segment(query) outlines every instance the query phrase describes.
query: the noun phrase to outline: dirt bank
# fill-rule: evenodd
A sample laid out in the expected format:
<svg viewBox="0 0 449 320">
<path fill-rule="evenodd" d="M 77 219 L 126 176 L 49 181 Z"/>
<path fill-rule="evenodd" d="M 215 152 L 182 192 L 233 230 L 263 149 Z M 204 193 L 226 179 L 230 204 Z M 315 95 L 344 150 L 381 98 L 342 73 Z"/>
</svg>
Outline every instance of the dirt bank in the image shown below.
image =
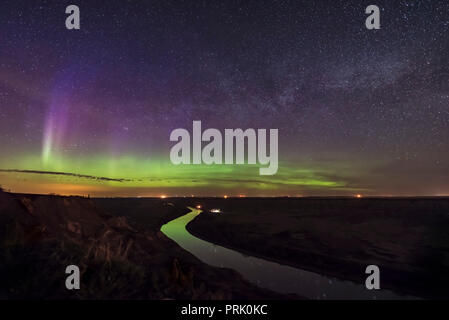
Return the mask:
<svg viewBox="0 0 449 320">
<path fill-rule="evenodd" d="M 260 289 L 246 282 L 234 271 L 210 267 L 197 259 L 162 234 L 159 229 L 163 223 L 185 213 L 187 209 L 156 199 L 143 199 L 139 202 L 128 199 L 103 199 L 99 200 L 76 197 L 44 196 L 0 193 L 0 299 L 7 299 L 238 299 L 279 299 L 285 297 L 269 291 Z M 71 264 L 79 266 L 81 273 L 81 290 L 68 291 L 65 287 L 65 267 Z"/>
</svg>

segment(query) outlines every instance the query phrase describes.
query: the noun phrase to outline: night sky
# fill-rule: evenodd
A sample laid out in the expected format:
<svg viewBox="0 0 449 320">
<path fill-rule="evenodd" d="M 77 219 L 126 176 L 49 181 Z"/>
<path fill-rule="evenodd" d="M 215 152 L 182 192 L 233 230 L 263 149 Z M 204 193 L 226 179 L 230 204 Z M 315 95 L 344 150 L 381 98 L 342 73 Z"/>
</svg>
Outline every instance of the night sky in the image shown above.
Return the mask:
<svg viewBox="0 0 449 320">
<path fill-rule="evenodd" d="M 311 1 L 166 1 L 16 1 L 9 0 L 0 2 L 0 185 L 15 192 L 77 194 L 102 196 L 217 195 L 273 196 L 278 195 L 449 195 L 449 0 L 377 1 Z M 259 176 L 258 165 L 173 165 L 170 161 L 170 132 L 177 128 L 191 129 L 193 120 L 201 120 L 204 128 L 279 128 L 279 170 L 275 176 Z M 365 8 L 373 3 L 381 8 L 381 30 L 367 30 Z M 67 30 L 65 8 L 71 4 L 79 5 L 81 13 L 81 30 Z"/>
</svg>

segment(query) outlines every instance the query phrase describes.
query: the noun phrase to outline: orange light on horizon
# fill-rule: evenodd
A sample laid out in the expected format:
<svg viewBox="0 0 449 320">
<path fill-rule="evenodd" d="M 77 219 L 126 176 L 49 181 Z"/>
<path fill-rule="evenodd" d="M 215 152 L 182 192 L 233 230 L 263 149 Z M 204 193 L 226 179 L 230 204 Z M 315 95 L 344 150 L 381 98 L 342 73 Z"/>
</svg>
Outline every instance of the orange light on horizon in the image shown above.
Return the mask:
<svg viewBox="0 0 449 320">
<path fill-rule="evenodd" d="M 224 199 L 227 199 L 229 197 L 226 195 L 224 195 Z"/>
<path fill-rule="evenodd" d="M 197 205 L 196 208 L 197 209 L 201 209 L 201 205 Z"/>
<path fill-rule="evenodd" d="M 358 194 L 354 197 L 358 198 L 362 198 L 362 195 L 360 194 Z"/>
<path fill-rule="evenodd" d="M 161 195 L 160 198 L 163 199 L 167 198 L 167 196 L 165 195 Z"/>
<path fill-rule="evenodd" d="M 244 195 L 239 195 L 240 199 L 241 198 L 247 197 Z"/>
</svg>

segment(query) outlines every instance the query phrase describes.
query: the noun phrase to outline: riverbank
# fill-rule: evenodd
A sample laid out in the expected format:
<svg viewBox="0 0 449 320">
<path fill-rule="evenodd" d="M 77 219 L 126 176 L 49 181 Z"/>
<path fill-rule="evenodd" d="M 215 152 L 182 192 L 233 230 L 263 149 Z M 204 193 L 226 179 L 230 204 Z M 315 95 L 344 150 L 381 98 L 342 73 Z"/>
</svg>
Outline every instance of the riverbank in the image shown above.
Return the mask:
<svg viewBox="0 0 449 320">
<path fill-rule="evenodd" d="M 290 199 L 286 198 L 272 199 L 251 198 L 245 199 L 200 199 L 206 211 L 210 208 L 221 208 L 222 214 L 203 213 L 187 226 L 188 231 L 200 238 L 237 251 L 295 267 L 363 284 L 366 276 L 364 272 L 367 265 L 376 263 L 381 269 L 381 287 L 400 293 L 431 298 L 446 298 L 449 279 L 447 272 L 449 265 L 449 238 L 446 231 L 449 227 L 449 200 L 444 198 L 390 199 Z"/>
<path fill-rule="evenodd" d="M 163 299 L 284 299 L 283 295 L 259 288 L 244 280 L 239 274 L 232 270 L 210 267 L 179 247 L 176 243 L 164 236 L 159 230 L 163 223 L 185 214 L 189 210 L 160 199 L 96 199 L 42 195 L 13 194 L 0 191 L 0 292 L 0 299 L 36 299 L 40 300 L 67 299 L 118 299 L 122 300 Z M 81 289 L 72 291 L 65 288 L 66 267 L 73 264 L 80 268 Z"/>
<path fill-rule="evenodd" d="M 388 290 L 366 290 L 365 286 L 348 281 L 345 281 L 304 270 L 250 255 L 243 254 L 238 251 L 223 247 L 196 237 L 186 230 L 186 225 L 198 216 L 202 210 L 193 209 L 190 213 L 173 220 L 164 225 L 161 230 L 166 236 L 173 240 L 184 249 L 209 265 L 224 268 L 235 270 L 247 280 L 259 287 L 285 294 L 317 300 L 328 299 L 344 299 L 348 300 L 359 299 L 367 300 L 380 299 L 390 300 L 405 299 L 415 299 L 413 297 L 398 295 Z"/>
</svg>

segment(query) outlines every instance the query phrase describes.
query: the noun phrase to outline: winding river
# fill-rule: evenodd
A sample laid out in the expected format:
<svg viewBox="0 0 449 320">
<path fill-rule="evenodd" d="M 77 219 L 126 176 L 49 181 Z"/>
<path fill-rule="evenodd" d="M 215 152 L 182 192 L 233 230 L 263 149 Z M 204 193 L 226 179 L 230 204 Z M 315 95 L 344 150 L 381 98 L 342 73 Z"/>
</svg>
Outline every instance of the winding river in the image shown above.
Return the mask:
<svg viewBox="0 0 449 320">
<path fill-rule="evenodd" d="M 260 287 L 270 289 L 283 294 L 295 293 L 301 296 L 312 299 L 414 299 L 408 296 L 402 296 L 388 290 L 367 290 L 364 285 L 342 280 L 295 268 L 252 256 L 248 256 L 233 250 L 216 245 L 193 236 L 186 229 L 186 225 L 196 217 L 201 211 L 193 208 L 188 208 L 192 211 L 185 215 L 171 221 L 161 227 L 161 231 L 168 237 L 202 261 L 212 266 L 233 269 L 241 274 L 244 278 Z"/>
</svg>

